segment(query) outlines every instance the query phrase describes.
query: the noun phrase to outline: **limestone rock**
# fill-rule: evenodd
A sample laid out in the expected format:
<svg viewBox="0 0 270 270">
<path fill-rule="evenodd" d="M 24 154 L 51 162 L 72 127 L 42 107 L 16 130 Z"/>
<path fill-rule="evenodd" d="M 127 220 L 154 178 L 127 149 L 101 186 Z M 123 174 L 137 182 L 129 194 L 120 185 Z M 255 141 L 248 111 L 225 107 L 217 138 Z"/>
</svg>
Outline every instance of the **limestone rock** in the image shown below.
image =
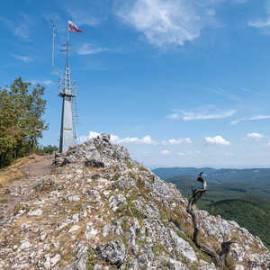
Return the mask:
<svg viewBox="0 0 270 270">
<path fill-rule="evenodd" d="M 123 264 L 125 257 L 125 247 L 121 240 L 114 240 L 116 241 L 111 241 L 103 245 L 97 247 L 97 251 L 100 257 L 105 260 L 112 264 L 117 266 L 121 266 Z"/>
<path fill-rule="evenodd" d="M 196 255 L 196 254 L 190 244 L 186 241 L 177 235 L 174 230 L 170 230 L 170 232 L 171 236 L 174 241 L 176 246 L 175 249 L 181 253 L 189 260 L 192 262 L 198 261 L 196 260 L 198 259 Z"/>
<path fill-rule="evenodd" d="M 127 150 L 122 146 L 111 143 L 110 136 L 103 134 L 80 145 L 72 147 L 65 153 L 56 155 L 55 166 L 51 174 L 33 180 L 30 192 L 26 192 L 23 182 L 17 181 L 13 187 L 7 187 L 10 196 L 16 199 L 19 194 L 23 194 L 25 198 L 12 208 L 12 201 L 9 214 L 0 217 L 0 269 L 41 270 L 47 269 L 58 270 L 82 270 L 93 269 L 97 270 L 124 269 L 134 270 L 149 269 L 180 270 L 190 269 L 207 270 L 216 270 L 214 263 L 200 250 L 193 244 L 191 236 L 192 228 L 191 216 L 186 212 L 187 200 L 175 186 L 163 181 L 149 170 L 131 159 Z M 270 252 L 259 239 L 233 221 L 227 221 L 218 216 L 212 216 L 208 212 L 197 210 L 197 216 L 201 232 L 201 239 L 217 251 L 224 238 L 224 234 L 229 238 L 234 239 L 236 243 L 232 245 L 229 257 L 234 268 L 240 270 L 263 270 L 270 269 Z"/>
<path fill-rule="evenodd" d="M 28 213 L 29 216 L 41 216 L 43 213 L 42 209 L 36 209 L 32 210 L 29 212 Z"/>
<path fill-rule="evenodd" d="M 97 235 L 98 231 L 98 230 L 95 229 L 91 224 L 87 224 L 85 234 L 87 240 L 89 240 L 93 238 Z"/>
<path fill-rule="evenodd" d="M 113 196 L 109 198 L 110 207 L 114 212 L 122 205 L 126 203 L 126 199 L 124 195 L 120 194 L 119 195 Z"/>
<path fill-rule="evenodd" d="M 104 168 L 105 166 L 105 164 L 101 161 L 100 161 L 93 159 L 89 159 L 91 160 L 87 160 L 85 161 L 85 165 L 86 167 L 95 168 Z"/>
</svg>

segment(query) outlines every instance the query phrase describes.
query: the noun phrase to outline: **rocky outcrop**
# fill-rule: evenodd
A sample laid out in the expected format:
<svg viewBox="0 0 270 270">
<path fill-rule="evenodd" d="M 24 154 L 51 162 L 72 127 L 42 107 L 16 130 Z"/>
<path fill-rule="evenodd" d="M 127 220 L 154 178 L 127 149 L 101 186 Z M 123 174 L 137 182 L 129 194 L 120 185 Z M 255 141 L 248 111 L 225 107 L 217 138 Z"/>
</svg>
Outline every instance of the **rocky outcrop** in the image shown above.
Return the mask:
<svg viewBox="0 0 270 270">
<path fill-rule="evenodd" d="M 5 222 L 0 224 L 0 269 L 63 269 L 67 270 L 114 269 L 217 269 L 211 258 L 193 243 L 193 225 L 191 216 L 187 211 L 188 202 L 174 186 L 163 181 L 143 166 L 131 159 L 126 149 L 119 145 L 111 144 L 109 135 L 103 135 L 71 148 L 65 153 L 56 157 L 54 170 L 51 174 L 40 178 L 26 198 L 15 206 L 13 211 L 5 218 Z M 205 211 L 196 210 L 200 231 L 200 243 L 206 243 L 214 250 L 218 251 L 224 239 L 233 239 L 226 265 L 231 269 L 243 270 L 248 269 L 270 269 L 270 252 L 259 239 L 233 221 L 227 221 L 218 216 L 212 216 Z"/>
</svg>

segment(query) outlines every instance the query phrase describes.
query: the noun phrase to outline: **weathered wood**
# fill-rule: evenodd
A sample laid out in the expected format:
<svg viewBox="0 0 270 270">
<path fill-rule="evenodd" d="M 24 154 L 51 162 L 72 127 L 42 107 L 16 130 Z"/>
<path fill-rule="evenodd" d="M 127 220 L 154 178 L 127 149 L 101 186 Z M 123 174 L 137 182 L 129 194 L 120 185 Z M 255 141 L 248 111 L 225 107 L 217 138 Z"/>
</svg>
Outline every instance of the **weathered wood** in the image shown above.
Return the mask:
<svg viewBox="0 0 270 270">
<path fill-rule="evenodd" d="M 228 241 L 222 242 L 221 246 L 221 250 L 218 252 L 211 247 L 201 242 L 200 242 L 199 238 L 200 230 L 198 223 L 196 212 L 193 207 L 204 194 L 206 193 L 207 189 L 207 183 L 205 179 L 204 180 L 203 175 L 202 171 L 197 178 L 197 182 L 198 181 L 202 183 L 202 188 L 197 189 L 193 190 L 191 197 L 189 199 L 187 208 L 187 212 L 191 215 L 192 219 L 193 227 L 194 227 L 192 240 L 199 249 L 208 255 L 212 258 L 216 266 L 222 268 L 220 269 L 224 269 L 228 268 L 226 263 L 228 255 L 230 251 L 231 244 L 235 243 L 231 241 Z"/>
</svg>

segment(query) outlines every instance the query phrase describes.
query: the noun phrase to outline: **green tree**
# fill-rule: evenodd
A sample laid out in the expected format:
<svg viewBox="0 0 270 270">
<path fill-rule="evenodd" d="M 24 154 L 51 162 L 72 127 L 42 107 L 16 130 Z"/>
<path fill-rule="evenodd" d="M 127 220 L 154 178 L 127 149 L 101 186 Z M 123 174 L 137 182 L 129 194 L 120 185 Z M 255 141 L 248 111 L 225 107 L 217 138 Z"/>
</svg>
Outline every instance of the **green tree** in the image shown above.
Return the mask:
<svg viewBox="0 0 270 270">
<path fill-rule="evenodd" d="M 46 101 L 43 97 L 44 93 L 44 87 L 40 85 L 33 86 L 32 88 L 31 83 L 25 82 L 20 77 L 14 80 L 9 88 L 4 88 L 0 89 L 0 168 L 8 164 L 14 159 L 30 153 L 36 149 L 38 145 L 38 139 L 42 137 L 42 132 L 48 127 L 42 118 L 45 111 Z"/>
<path fill-rule="evenodd" d="M 54 145 L 48 145 L 46 146 L 39 146 L 37 150 L 35 151 L 39 154 L 51 154 L 58 151 L 58 147 Z"/>
</svg>

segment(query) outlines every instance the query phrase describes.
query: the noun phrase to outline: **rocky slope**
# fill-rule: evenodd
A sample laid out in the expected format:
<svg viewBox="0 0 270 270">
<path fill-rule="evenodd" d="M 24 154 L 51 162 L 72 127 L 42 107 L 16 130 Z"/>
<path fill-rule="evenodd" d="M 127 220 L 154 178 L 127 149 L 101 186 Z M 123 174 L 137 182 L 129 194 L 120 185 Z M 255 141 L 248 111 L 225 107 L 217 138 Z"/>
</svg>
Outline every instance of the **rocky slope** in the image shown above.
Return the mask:
<svg viewBox="0 0 270 270">
<path fill-rule="evenodd" d="M 24 192 L 24 200 L 16 204 L 13 210 L 0 219 L 0 269 L 63 269 L 67 270 L 110 269 L 217 269 L 210 257 L 196 247 L 192 241 L 193 226 L 191 218 L 187 211 L 187 199 L 183 197 L 174 185 L 166 183 L 161 180 L 149 170 L 131 159 L 126 149 L 121 146 L 110 143 L 109 136 L 103 135 L 71 149 L 66 153 L 57 157 L 55 167 L 50 174 L 39 178 L 31 190 L 22 188 L 19 182 L 16 188 L 8 191 L 15 196 Z M 218 250 L 224 239 L 232 239 L 236 242 L 232 245 L 227 264 L 232 269 L 270 269 L 270 254 L 260 240 L 234 222 L 210 215 L 206 212 L 197 210 L 197 214 L 201 231 L 201 241 L 206 243 L 214 249 Z"/>
</svg>

